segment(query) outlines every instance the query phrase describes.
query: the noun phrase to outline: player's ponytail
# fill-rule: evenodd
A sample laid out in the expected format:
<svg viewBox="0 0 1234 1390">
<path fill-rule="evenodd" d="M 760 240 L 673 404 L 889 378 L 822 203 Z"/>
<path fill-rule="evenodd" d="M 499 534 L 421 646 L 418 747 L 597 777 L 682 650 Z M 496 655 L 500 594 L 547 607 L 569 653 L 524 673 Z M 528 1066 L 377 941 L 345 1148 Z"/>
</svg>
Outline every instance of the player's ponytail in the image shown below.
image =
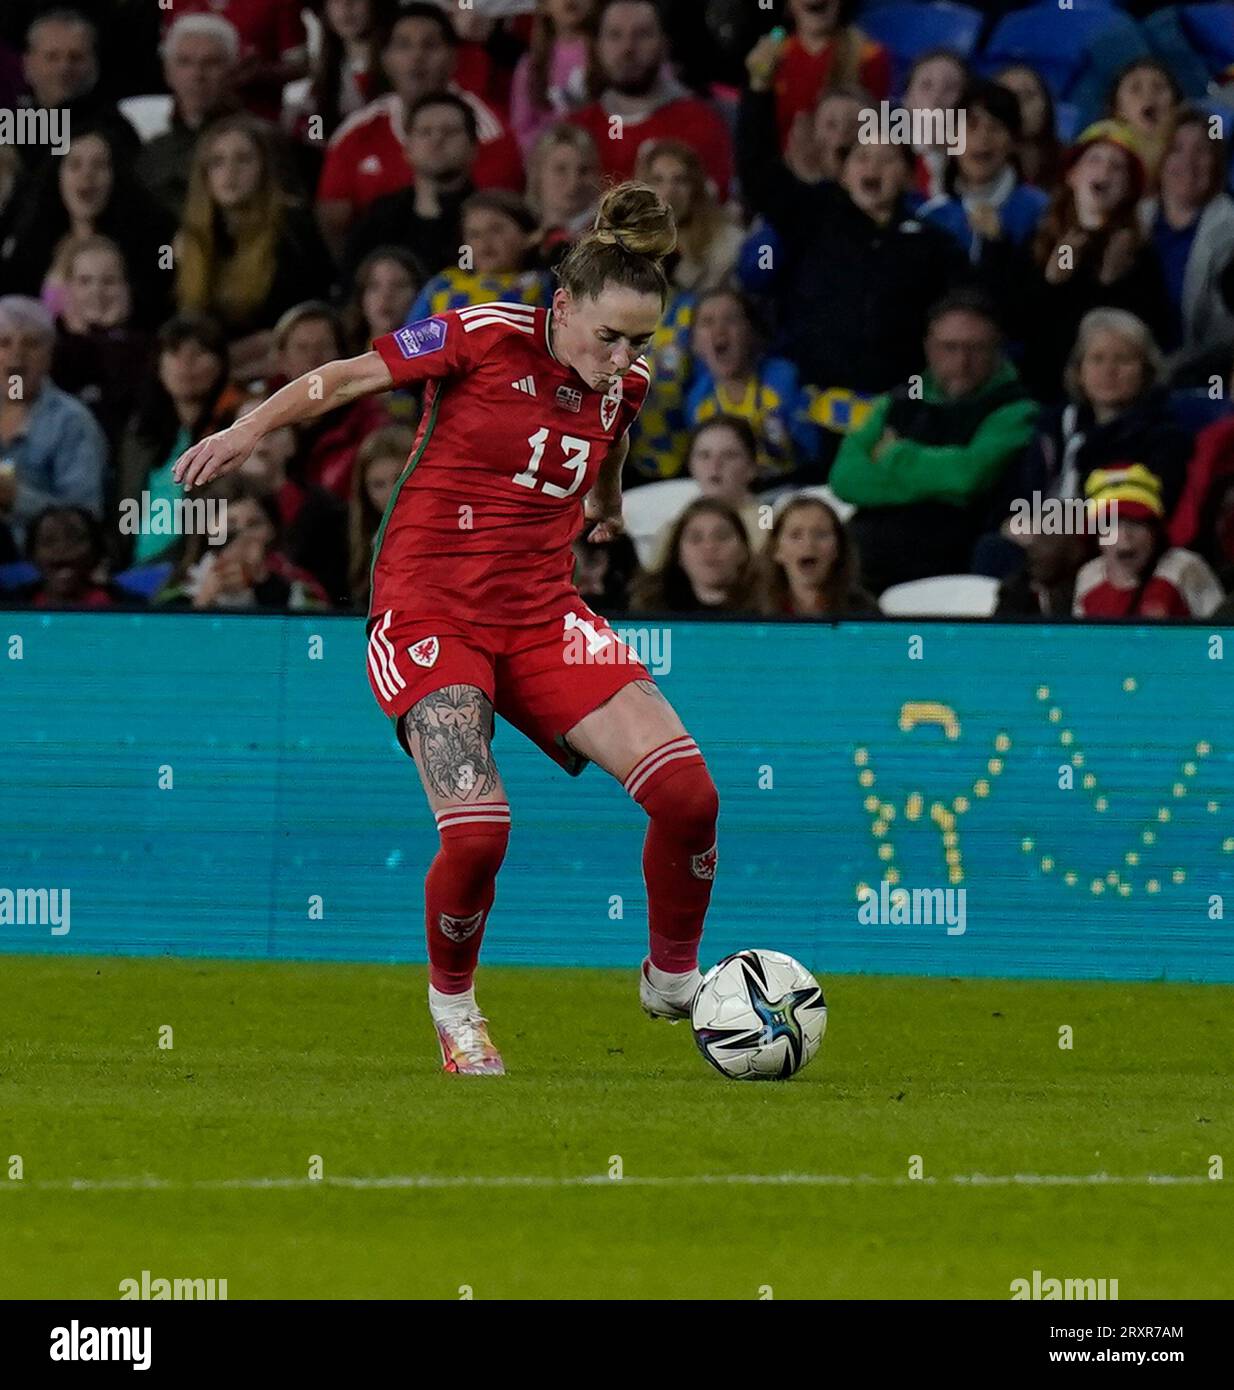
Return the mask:
<svg viewBox="0 0 1234 1390">
<path fill-rule="evenodd" d="M 668 284 L 661 261 L 675 250 L 678 240 L 673 212 L 650 186 L 632 181 L 611 188 L 602 199 L 593 227 L 579 237 L 556 269 L 560 284 L 576 297 L 595 299 L 610 285 L 658 295 L 663 305 L 668 295 Z"/>
</svg>

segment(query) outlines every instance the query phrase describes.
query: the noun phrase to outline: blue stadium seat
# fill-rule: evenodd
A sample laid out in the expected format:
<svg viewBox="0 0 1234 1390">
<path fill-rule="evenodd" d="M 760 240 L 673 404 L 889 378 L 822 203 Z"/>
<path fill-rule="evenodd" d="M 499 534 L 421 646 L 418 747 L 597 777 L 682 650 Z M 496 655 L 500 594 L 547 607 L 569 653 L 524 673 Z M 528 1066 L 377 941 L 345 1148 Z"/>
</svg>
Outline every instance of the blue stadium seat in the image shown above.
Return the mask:
<svg viewBox="0 0 1234 1390">
<path fill-rule="evenodd" d="M 147 600 L 151 599 L 168 580 L 174 568 L 171 562 L 162 562 L 133 567 L 113 577 L 113 582 L 117 587 Z"/>
<path fill-rule="evenodd" d="M 1134 21 L 1104 0 L 1075 0 L 1074 9 L 1060 10 L 1054 0 L 1046 0 L 1005 16 L 995 27 L 980 58 L 983 71 L 993 72 L 1013 63 L 1024 63 L 1034 68 L 1048 84 L 1057 100 L 1067 99 L 1089 67 L 1098 44 L 1104 52 L 1117 51 L 1119 61 L 1149 53 L 1148 46 Z"/>
<path fill-rule="evenodd" d="M 1169 395 L 1171 411 L 1178 423 L 1187 431 L 1194 434 L 1231 413 L 1231 403 L 1223 399 L 1213 401 L 1204 387 L 1172 390 Z"/>
<path fill-rule="evenodd" d="M 39 578 L 39 571 L 31 564 L 25 561 L 17 561 L 0 565 L 0 591 L 12 590 L 34 582 Z"/>
<path fill-rule="evenodd" d="M 981 12 L 966 5 L 950 3 L 915 4 L 899 0 L 862 13 L 858 24 L 865 32 L 883 44 L 891 54 L 893 66 L 893 90 L 901 93 L 909 68 L 918 54 L 935 47 L 946 47 L 967 60 L 976 47 L 984 20 Z"/>
<path fill-rule="evenodd" d="M 1195 47 L 1208 61 L 1213 75 L 1221 74 L 1234 65 L 1234 6 L 1225 0 L 1215 3 L 1185 4 L 1179 7 L 1183 27 L 1189 39 Z"/>
</svg>

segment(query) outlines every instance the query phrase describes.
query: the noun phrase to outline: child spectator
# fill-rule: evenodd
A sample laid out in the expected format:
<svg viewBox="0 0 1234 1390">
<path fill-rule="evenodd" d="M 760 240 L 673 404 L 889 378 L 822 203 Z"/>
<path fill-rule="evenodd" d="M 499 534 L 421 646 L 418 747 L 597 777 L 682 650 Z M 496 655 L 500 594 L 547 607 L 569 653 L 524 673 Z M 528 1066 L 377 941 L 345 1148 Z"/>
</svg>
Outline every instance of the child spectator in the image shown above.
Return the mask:
<svg viewBox="0 0 1234 1390">
<path fill-rule="evenodd" d="M 685 402 L 686 423 L 695 428 L 718 416 L 739 418 L 750 427 L 757 454 L 754 486 L 766 486 L 810 465 L 817 458 L 820 445 L 819 428 L 807 418 L 809 404 L 791 360 L 762 354 L 749 303 L 738 291 L 718 288 L 703 296 L 695 306 L 691 343 L 696 363 L 696 375 Z"/>
<path fill-rule="evenodd" d="M 998 306 L 1015 305 L 1025 274 L 1029 273 L 1028 252 L 1049 198 L 1043 191 L 1019 181 L 1014 162 L 1015 148 L 1021 133 L 1020 108 L 1013 94 L 993 83 L 978 82 L 965 95 L 966 137 L 963 151 L 948 157 L 943 177 L 943 193 L 921 206 L 920 215 L 953 235 Z"/>
<path fill-rule="evenodd" d="M 698 498 L 685 509 L 672 528 L 662 562 L 636 580 L 631 597 L 631 611 L 655 613 L 694 613 L 702 611 L 746 611 L 751 605 L 751 550 L 741 516 L 728 504 L 711 498 Z"/>
<path fill-rule="evenodd" d="M 687 449 L 687 470 L 691 479 L 698 485 L 698 496 L 723 503 L 739 515 L 752 551 L 761 548 L 769 529 L 761 524 L 764 513 L 770 519 L 771 505 L 761 502 L 752 490 L 758 471 L 756 438 L 747 420 L 733 416 L 720 416 L 697 426 L 691 434 Z M 661 561 L 668 553 L 676 521 L 669 521 L 652 545 L 652 554 Z"/>
<path fill-rule="evenodd" d="M 867 36 L 853 22 L 857 0 L 789 0 L 788 10 L 793 30 L 780 49 L 775 77 L 776 117 L 780 152 L 787 154 L 795 124 L 808 125 L 825 93 L 838 86 L 857 86 L 864 90 L 866 102 L 877 103 L 891 96 L 892 73 L 890 55 L 881 44 Z"/>
<path fill-rule="evenodd" d="M 1176 112 L 1182 100 L 1182 91 L 1174 76 L 1161 62 L 1151 58 L 1139 58 L 1126 65 L 1116 78 L 1109 100 L 1107 114 L 1110 118 L 1127 126 L 1136 133 L 1150 176 L 1156 171 Z"/>
<path fill-rule="evenodd" d="M 552 298 L 552 284 L 546 272 L 528 268 L 536 231 L 536 217 L 522 199 L 501 189 L 474 193 L 462 207 L 462 245 L 470 251 L 470 264 L 464 269 L 452 265 L 425 283 L 409 313 L 408 323 L 445 311 L 497 300 L 548 307 Z"/>
<path fill-rule="evenodd" d="M 265 609 L 295 612 L 323 610 L 329 606 L 327 596 L 316 580 L 291 562 L 281 548 L 279 518 L 274 500 L 244 479 L 231 476 L 211 485 L 210 495 L 225 503 L 226 537 L 222 547 L 213 546 L 205 535 L 193 534 L 175 573 L 154 599 L 155 605 L 200 610 Z"/>
<path fill-rule="evenodd" d="M 40 609 L 103 609 L 136 602 L 133 596 L 96 577 L 105 555 L 103 530 L 97 518 L 82 507 L 57 505 L 46 509 L 33 518 L 27 533 L 27 558 L 40 574 L 37 580 L 6 595 L 6 600 Z"/>
<path fill-rule="evenodd" d="M 768 542 L 757 560 L 755 580 L 759 612 L 769 616 L 836 617 L 878 614 L 876 601 L 859 586 L 856 551 L 849 534 L 831 506 L 820 498 L 799 494 L 788 499 L 777 511 Z"/>
<path fill-rule="evenodd" d="M 1077 577 L 1073 611 L 1076 616 L 1091 618 L 1201 618 L 1209 616 L 1225 597 L 1216 577 L 1200 555 L 1170 547 L 1165 526 L 1160 481 L 1139 463 L 1117 468 L 1097 471 L 1089 478 L 1086 493 L 1090 504 L 1117 504 L 1114 536 L 1101 553 L 1082 567 Z"/>
<path fill-rule="evenodd" d="M 542 133 L 559 117 L 586 104 L 590 95 L 587 82 L 595 35 L 598 0 L 537 0 L 529 48 L 518 61 L 513 74 L 510 101 L 511 125 L 525 156 L 529 157 Z"/>
<path fill-rule="evenodd" d="M 261 496 L 271 498 L 277 510 L 284 551 L 293 564 L 311 574 L 323 588 L 332 603 L 344 608 L 350 606 L 346 507 L 331 493 L 305 478 L 297 433 L 290 426 L 263 435 L 237 475 L 251 483 Z M 238 420 L 258 407 L 263 397 L 248 397 L 235 413 Z"/>
</svg>

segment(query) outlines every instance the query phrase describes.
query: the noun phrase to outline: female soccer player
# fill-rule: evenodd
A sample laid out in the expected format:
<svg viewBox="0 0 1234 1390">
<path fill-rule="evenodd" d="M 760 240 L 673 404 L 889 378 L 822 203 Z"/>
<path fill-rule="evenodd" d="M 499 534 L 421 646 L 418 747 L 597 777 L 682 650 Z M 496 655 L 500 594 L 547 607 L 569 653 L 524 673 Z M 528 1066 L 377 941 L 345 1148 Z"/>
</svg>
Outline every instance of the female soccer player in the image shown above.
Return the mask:
<svg viewBox="0 0 1234 1390">
<path fill-rule="evenodd" d="M 656 328 L 668 294 L 661 262 L 677 239 L 671 212 L 647 186 L 626 182 L 605 195 L 595 221 L 561 262 L 551 309 L 494 302 L 445 312 L 378 338 L 371 351 L 296 379 L 228 429 L 202 440 L 178 461 L 174 475 L 189 488 L 240 468 L 264 433 L 317 416 L 369 393 L 426 381 L 424 413 L 412 455 L 394 491 L 375 542 L 368 650 L 369 683 L 418 770 L 438 827 L 441 845 L 425 879 L 430 1005 L 446 1071 L 477 1076 L 505 1073 L 476 1002 L 472 980 L 509 833 L 510 809 L 491 745 L 496 710 L 573 775 L 591 760 L 618 779 L 649 817 L 642 862 L 649 903 L 649 953 L 640 975 L 640 1002 L 651 1017 L 685 1018 L 699 981 L 698 948 L 716 864 L 717 793 L 698 748 L 643 666 L 581 598 L 572 582 L 572 542 L 585 515 L 599 541 L 622 529 L 620 479 L 630 431 L 651 380 L 642 352 Z"/>
</svg>

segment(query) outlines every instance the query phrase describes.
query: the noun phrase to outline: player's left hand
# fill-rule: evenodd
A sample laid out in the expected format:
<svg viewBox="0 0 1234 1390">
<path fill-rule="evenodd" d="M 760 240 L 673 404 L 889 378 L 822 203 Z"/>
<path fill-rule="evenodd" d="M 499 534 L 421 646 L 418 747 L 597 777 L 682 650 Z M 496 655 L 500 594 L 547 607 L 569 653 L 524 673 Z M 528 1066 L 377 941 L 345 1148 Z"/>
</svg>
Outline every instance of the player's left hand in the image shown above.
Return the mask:
<svg viewBox="0 0 1234 1390">
<path fill-rule="evenodd" d="M 595 543 L 610 542 L 625 531 L 620 498 L 613 504 L 606 505 L 589 498 L 584 506 L 585 519 L 597 523 L 587 535 L 589 541 Z"/>
</svg>

